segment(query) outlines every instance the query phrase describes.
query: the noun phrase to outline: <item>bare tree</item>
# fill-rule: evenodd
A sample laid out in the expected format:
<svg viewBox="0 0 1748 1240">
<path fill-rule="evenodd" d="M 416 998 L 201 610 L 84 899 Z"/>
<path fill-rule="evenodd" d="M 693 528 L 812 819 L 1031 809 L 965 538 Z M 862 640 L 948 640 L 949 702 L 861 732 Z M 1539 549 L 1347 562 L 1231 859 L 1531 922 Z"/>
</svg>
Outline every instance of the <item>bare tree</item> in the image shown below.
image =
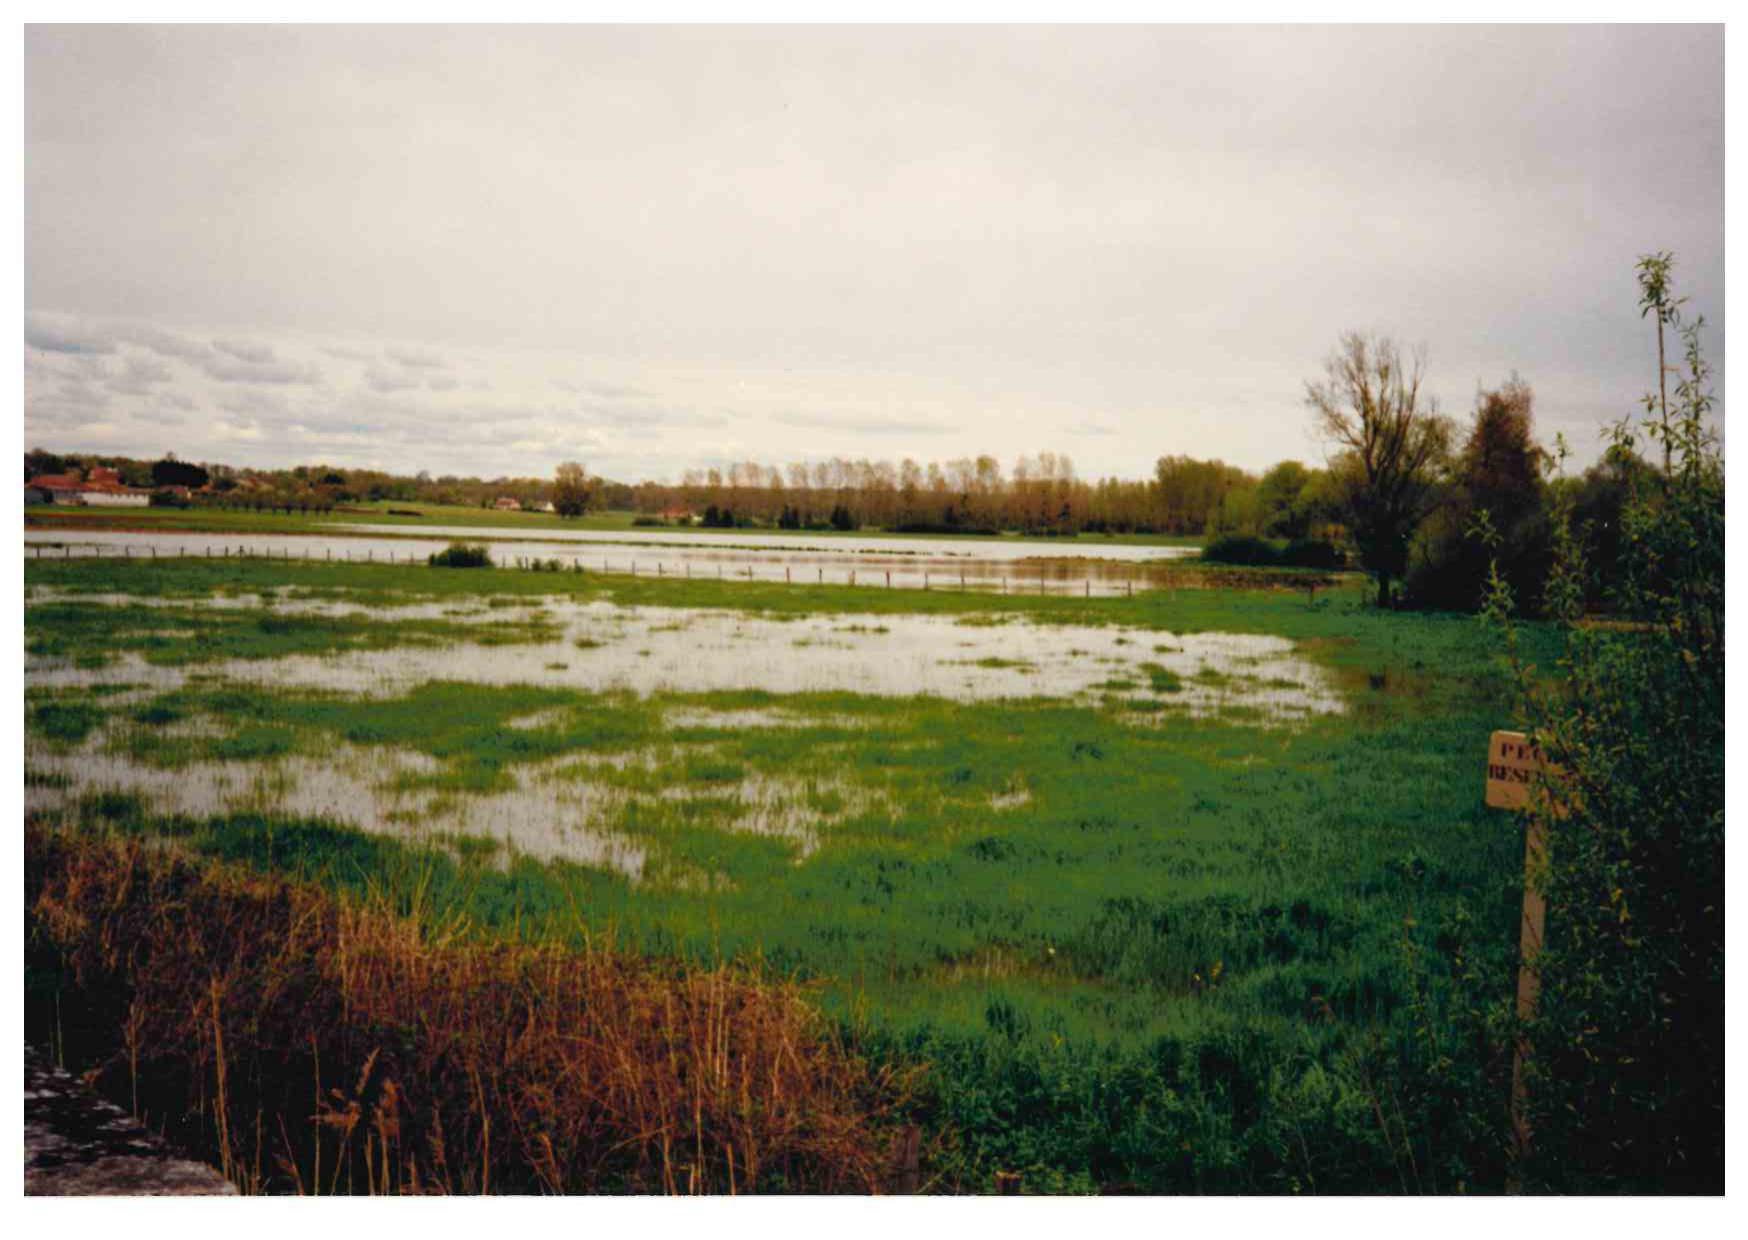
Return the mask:
<svg viewBox="0 0 1748 1240">
<path fill-rule="evenodd" d="M 1389 606 L 1392 582 L 1406 573 L 1411 539 L 1418 527 L 1440 502 L 1453 430 L 1449 420 L 1439 415 L 1435 399 L 1422 400 L 1421 387 L 1425 357 L 1420 349 L 1405 361 L 1394 341 L 1349 332 L 1326 362 L 1324 379 L 1306 383 L 1306 400 L 1337 454 L 1330 461 L 1331 477 L 1343 505 L 1363 564 L 1377 576 L 1379 606 Z"/>
</svg>

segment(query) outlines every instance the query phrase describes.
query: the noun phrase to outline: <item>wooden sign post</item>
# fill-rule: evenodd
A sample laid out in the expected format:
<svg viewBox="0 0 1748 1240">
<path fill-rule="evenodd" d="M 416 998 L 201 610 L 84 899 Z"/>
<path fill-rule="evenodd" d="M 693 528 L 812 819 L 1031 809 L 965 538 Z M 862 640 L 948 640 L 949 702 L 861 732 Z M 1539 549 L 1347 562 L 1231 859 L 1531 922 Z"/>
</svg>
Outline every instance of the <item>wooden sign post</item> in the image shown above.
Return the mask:
<svg viewBox="0 0 1748 1240">
<path fill-rule="evenodd" d="M 1544 941 L 1546 906 L 1540 887 L 1541 875 L 1547 863 L 1545 817 L 1538 816 L 1528 819 L 1525 843 L 1524 886 L 1520 933 L 1520 959 L 1516 1005 L 1518 1021 L 1526 1021 L 1533 1015 L 1539 991 L 1539 975 L 1534 961 Z M 1552 768 L 1523 732 L 1496 731 L 1490 736 L 1486 775 L 1485 804 L 1490 807 L 1515 810 L 1530 809 L 1540 778 Z M 1528 1151 L 1529 1133 L 1524 1116 L 1525 1085 L 1523 1073 L 1526 1054 L 1521 1037 L 1514 1049 L 1512 1085 L 1512 1113 L 1515 1144 L 1520 1157 Z M 1557 803 L 1552 809 L 1557 816 L 1564 812 Z"/>
</svg>

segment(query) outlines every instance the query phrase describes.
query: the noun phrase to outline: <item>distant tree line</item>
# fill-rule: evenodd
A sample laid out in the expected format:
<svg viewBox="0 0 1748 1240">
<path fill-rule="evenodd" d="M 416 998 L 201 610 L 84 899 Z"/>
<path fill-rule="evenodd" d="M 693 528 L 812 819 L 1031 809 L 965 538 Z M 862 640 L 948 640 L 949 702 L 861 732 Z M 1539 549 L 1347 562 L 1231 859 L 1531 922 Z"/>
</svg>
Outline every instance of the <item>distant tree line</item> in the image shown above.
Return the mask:
<svg viewBox="0 0 1748 1240">
<path fill-rule="evenodd" d="M 749 461 L 718 468 L 687 470 L 679 484 L 645 482 L 632 489 L 636 511 L 646 514 L 682 512 L 700 516 L 710 525 L 851 530 L 862 528 L 940 534 L 1014 532 L 1069 537 L 1082 533 L 1131 533 L 1200 536 L 1227 530 L 1293 539 L 1329 529 L 1336 517 L 1323 472 L 1289 460 L 1260 476 L 1220 461 L 1168 455 L 1157 460 L 1151 479 L 1079 479 L 1070 456 L 1044 452 L 1018 458 L 1010 472 L 991 454 L 923 464 L 909 457 L 896 462 L 838 458 L 778 466 Z"/>
</svg>

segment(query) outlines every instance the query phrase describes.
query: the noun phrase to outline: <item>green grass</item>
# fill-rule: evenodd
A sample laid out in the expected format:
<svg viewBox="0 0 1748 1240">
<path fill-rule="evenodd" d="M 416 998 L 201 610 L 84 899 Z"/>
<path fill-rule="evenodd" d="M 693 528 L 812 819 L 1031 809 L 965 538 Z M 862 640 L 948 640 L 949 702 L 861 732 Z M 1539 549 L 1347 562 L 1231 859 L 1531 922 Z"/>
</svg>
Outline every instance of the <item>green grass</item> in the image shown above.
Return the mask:
<svg viewBox="0 0 1748 1240">
<path fill-rule="evenodd" d="M 31 604 L 25 647 L 28 655 L 68 659 L 83 667 L 99 666 L 122 652 L 136 654 L 152 665 L 179 666 L 224 659 L 272 659 L 296 654 L 322 655 L 405 646 L 443 646 L 466 640 L 490 645 L 555 639 L 557 628 L 537 618 L 502 621 L 488 627 L 435 619 L 380 620 L 358 615 L 279 614 L 259 609 L 158 606 L 139 604 L 109 605 L 67 601 Z"/>
<path fill-rule="evenodd" d="M 1267 588 L 1291 581 L 1279 571 L 1185 568 L 1186 588 L 1139 591 L 1132 597 L 1086 598 L 940 590 L 926 591 L 758 581 L 634 577 L 588 571 L 550 572 L 501 568 L 469 573 L 439 571 L 420 565 L 185 558 L 158 560 L 85 558 L 26 560 L 25 584 L 72 592 L 122 592 L 156 598 L 252 594 L 284 589 L 296 596 L 386 606 L 428 601 L 462 601 L 509 607 L 545 596 L 680 608 L 723 608 L 779 618 L 830 614 L 947 616 L 968 627 L 1028 620 L 1056 624 L 1132 625 L 1178 633 L 1206 631 L 1277 634 L 1296 639 L 1346 637 L 1354 627 L 1392 621 L 1362 606 L 1369 592 L 1362 578 L 1322 592 L 1314 604 L 1295 588 Z M 1473 626 L 1461 617 L 1425 617 L 1428 623 Z"/>
<path fill-rule="evenodd" d="M 1456 1011 L 1472 971 L 1507 993 L 1522 846 L 1513 824 L 1482 807 L 1480 770 L 1488 733 L 1500 725 L 1501 676 L 1488 634 L 1469 617 L 1382 615 L 1353 601 L 1272 590 L 1185 590 L 1098 601 L 522 573 L 451 574 L 377 565 L 26 563 L 26 585 L 184 596 L 282 586 L 373 601 L 566 593 L 627 603 L 738 608 L 771 615 L 924 612 L 968 622 L 1120 623 L 1168 633 L 1218 631 L 1280 634 L 1333 671 L 1349 701 L 1347 713 L 1295 728 L 1261 727 L 1253 717 L 1181 718 L 1149 698 L 1094 707 L 1041 699 L 994 704 L 840 694 L 595 695 L 531 686 L 428 684 L 386 699 L 201 682 L 130 705 L 69 693 L 29 696 L 30 735 L 65 746 L 111 720 L 116 748 L 153 765 L 330 754 L 338 743 L 416 750 L 436 765 L 402 781 L 449 797 L 503 790 L 537 763 L 623 794 L 605 828 L 645 851 L 642 879 L 579 864 L 542 864 L 486 842 L 449 839 L 425 846 L 267 813 L 168 821 L 125 794 L 85 799 L 76 812 L 91 824 L 172 833 L 211 855 L 308 874 L 342 887 L 388 889 L 429 910 L 460 910 L 489 933 L 546 937 L 609 934 L 652 955 L 755 956 L 816 982 L 818 999 L 872 1055 L 933 1065 L 917 1118 L 957 1133 L 940 1164 L 973 1184 L 995 1167 L 1025 1171 L 1030 1187 L 1080 1189 L 1118 1181 L 1161 1190 L 1389 1189 L 1407 1182 L 1401 1143 L 1371 1110 L 1422 1097 L 1458 1047 L 1421 1033 L 1427 1010 Z M 145 647 L 152 623 L 210 631 L 198 649 L 259 657 L 389 638 L 370 628 L 318 638 L 260 631 L 255 615 L 185 608 L 98 609 L 71 602 L 27 606 L 27 647 L 84 657 L 123 647 L 170 659 L 167 648 Z M 746 782 L 780 785 L 808 838 L 740 831 Z M 670 713 L 771 709 L 804 721 L 783 729 L 667 724 Z M 1489 1153 L 1465 1149 L 1461 1174 L 1485 1183 Z M 1166 699 L 1182 685 L 1154 663 L 1148 687 Z M 210 729 L 166 738 L 163 727 L 192 719 Z M 1416 1175 L 1455 1175 L 1448 1160 Z M 1527 630 L 1532 655 L 1548 635 Z"/>
<path fill-rule="evenodd" d="M 621 510 L 592 512 L 576 520 L 539 512 L 501 512 L 494 509 L 387 501 L 351 506 L 362 511 L 318 513 L 255 512 L 244 509 L 204 508 L 153 508 L 110 511 L 72 507 L 34 506 L 27 512 L 27 524 L 45 529 L 108 529 L 264 533 L 337 533 L 343 525 L 364 523 L 404 527 L 410 536 L 435 526 L 468 526 L 505 538 L 554 530 L 581 530 L 638 535 L 646 533 L 684 533 L 708 541 L 731 541 L 738 535 L 757 534 L 826 541 L 860 538 L 931 539 L 951 537 L 954 542 L 1025 541 L 1044 549 L 1066 545 L 1199 546 L 1203 540 L 1195 535 L 1083 534 L 1073 538 L 1024 538 L 1018 534 L 978 535 L 899 534 L 873 528 L 854 531 L 708 528 L 701 526 L 635 527 L 636 513 Z M 393 514 L 389 509 L 420 512 L 419 518 Z"/>
</svg>

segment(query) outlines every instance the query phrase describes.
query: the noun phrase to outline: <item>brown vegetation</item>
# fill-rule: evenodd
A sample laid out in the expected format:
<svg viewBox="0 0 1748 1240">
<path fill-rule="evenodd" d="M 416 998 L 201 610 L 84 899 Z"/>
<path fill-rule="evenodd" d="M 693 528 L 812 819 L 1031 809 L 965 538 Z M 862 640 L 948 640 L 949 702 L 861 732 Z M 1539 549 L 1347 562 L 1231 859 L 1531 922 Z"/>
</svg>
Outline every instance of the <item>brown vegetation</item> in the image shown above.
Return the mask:
<svg viewBox="0 0 1748 1240">
<path fill-rule="evenodd" d="M 84 1036 L 98 1084 L 207 1153 L 243 1190 L 312 1193 L 875 1192 L 890 1178 L 891 1118 L 909 1082 L 857 1060 L 792 986 L 744 969 L 658 966 L 595 944 L 579 950 L 480 939 L 459 925 L 435 927 L 371 902 L 339 899 L 321 889 L 204 861 L 134 840 L 61 832 L 26 823 L 27 952 L 33 968 L 58 977 L 55 1014 L 62 1038 Z"/>
</svg>

